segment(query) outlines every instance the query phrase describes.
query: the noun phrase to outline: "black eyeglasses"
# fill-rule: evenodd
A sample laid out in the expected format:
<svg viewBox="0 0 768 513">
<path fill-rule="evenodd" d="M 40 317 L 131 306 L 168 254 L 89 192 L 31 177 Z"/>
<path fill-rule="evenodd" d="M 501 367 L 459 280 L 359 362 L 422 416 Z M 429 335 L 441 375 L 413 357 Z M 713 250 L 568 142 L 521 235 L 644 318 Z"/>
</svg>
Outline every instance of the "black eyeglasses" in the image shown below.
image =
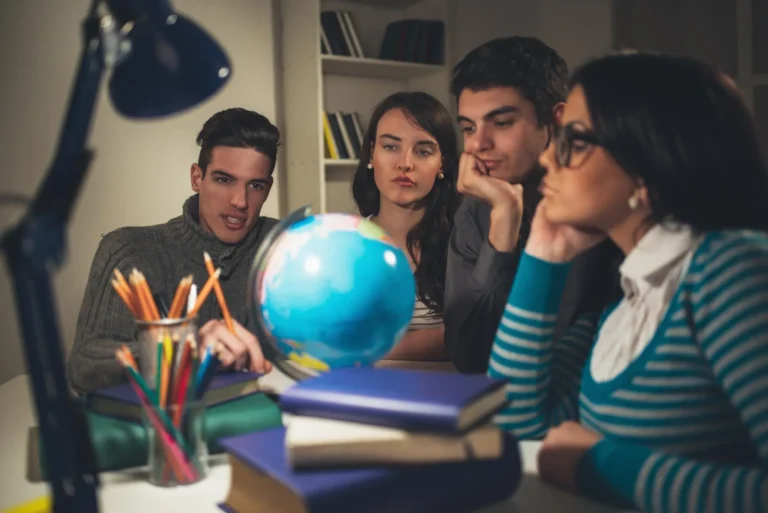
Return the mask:
<svg viewBox="0 0 768 513">
<path fill-rule="evenodd" d="M 596 134 L 587 128 L 581 122 L 572 122 L 563 126 L 555 125 L 553 131 L 555 146 L 555 157 L 557 162 L 560 167 L 573 168 L 577 168 L 582 165 L 595 146 L 600 146 L 601 142 Z"/>
</svg>

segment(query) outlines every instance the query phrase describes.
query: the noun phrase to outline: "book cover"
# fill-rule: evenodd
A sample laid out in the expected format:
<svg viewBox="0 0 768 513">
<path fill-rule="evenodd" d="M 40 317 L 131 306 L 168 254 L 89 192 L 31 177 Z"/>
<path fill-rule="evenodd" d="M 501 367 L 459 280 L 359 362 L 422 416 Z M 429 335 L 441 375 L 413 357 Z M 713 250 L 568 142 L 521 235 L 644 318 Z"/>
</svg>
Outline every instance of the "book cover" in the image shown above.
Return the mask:
<svg viewBox="0 0 768 513">
<path fill-rule="evenodd" d="M 132 420 L 141 420 L 142 411 L 140 401 L 133 388 L 127 383 L 125 383 L 86 394 L 85 399 L 86 410 L 99 414 Z M 204 397 L 204 402 L 209 406 L 229 401 L 241 396 L 258 390 L 258 380 L 262 374 L 250 372 L 219 372 L 213 379 Z"/>
<path fill-rule="evenodd" d="M 486 376 L 443 372 L 410 370 L 386 368 L 339 368 L 297 383 L 283 391 L 280 397 L 280 405 L 284 412 L 302 416 L 319 417 L 385 426 L 408 430 L 453 433 L 464 432 L 484 421 L 506 404 L 505 381 L 492 379 Z"/>
<path fill-rule="evenodd" d="M 273 400 L 261 393 L 254 393 L 238 397 L 234 400 L 207 407 L 204 416 L 203 433 L 210 454 L 219 454 L 225 451 L 218 443 L 220 439 L 251 432 L 275 428 L 283 425 L 282 413 Z M 94 454 L 96 469 L 100 472 L 132 468 L 146 464 L 148 455 L 148 443 L 146 431 L 141 422 L 100 415 L 92 412 L 85 412 Z M 38 427 L 34 426 L 28 429 L 27 450 L 27 479 L 32 482 L 44 481 L 48 478 L 44 464 L 45 458 Z"/>
<path fill-rule="evenodd" d="M 510 497 L 518 487 L 522 473 L 520 456 L 516 440 L 511 434 L 504 434 L 504 454 L 498 459 L 410 466 L 295 471 L 289 467 L 285 452 L 285 428 L 269 430 L 221 440 L 232 461 L 232 479 L 230 491 L 223 505 L 238 513 L 253 513 L 261 511 L 280 511 L 284 513 L 337 513 L 341 511 L 357 511 L 369 513 L 429 513 L 464 512 L 495 503 Z"/>
</svg>

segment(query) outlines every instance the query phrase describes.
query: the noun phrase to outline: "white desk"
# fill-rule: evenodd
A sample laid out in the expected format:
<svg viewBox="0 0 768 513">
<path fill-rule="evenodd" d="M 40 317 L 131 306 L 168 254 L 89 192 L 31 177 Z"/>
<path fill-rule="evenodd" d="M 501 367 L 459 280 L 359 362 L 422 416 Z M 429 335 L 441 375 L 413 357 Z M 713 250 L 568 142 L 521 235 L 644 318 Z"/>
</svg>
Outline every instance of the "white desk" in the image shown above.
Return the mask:
<svg viewBox="0 0 768 513">
<path fill-rule="evenodd" d="M 138 471 L 101 473 L 100 501 L 102 513 L 165 513 L 173 511 L 194 511 L 198 513 L 221 513 L 216 505 L 226 497 L 230 483 L 230 474 L 226 458 L 223 454 L 213 460 L 210 476 L 198 484 L 172 489 L 157 488 L 144 481 Z M 29 427 L 37 424 L 30 398 L 30 390 L 27 375 L 22 375 L 0 386 L 0 461 L 3 465 L 0 477 L 0 511 L 47 494 L 49 489 L 45 483 L 30 483 L 25 479 L 27 431 Z M 547 513 L 565 511 L 572 513 L 620 513 L 614 509 L 565 493 L 542 482 L 537 478 L 536 459 L 539 446 L 538 442 L 523 442 L 521 446 L 526 475 L 517 492 L 509 501 L 484 509 L 481 513 Z M 291 380 L 276 371 L 263 378 L 264 385 L 279 391 L 291 384 Z"/>
</svg>

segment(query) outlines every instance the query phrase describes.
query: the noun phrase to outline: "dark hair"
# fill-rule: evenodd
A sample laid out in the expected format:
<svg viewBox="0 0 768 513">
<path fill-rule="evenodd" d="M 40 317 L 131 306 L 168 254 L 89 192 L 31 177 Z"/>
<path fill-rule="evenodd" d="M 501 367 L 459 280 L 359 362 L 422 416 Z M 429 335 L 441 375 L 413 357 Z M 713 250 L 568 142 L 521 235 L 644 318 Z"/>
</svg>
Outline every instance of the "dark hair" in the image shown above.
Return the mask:
<svg viewBox="0 0 768 513">
<path fill-rule="evenodd" d="M 472 50 L 454 67 L 451 86 L 452 93 L 458 102 L 462 90 L 480 91 L 498 87 L 511 87 L 517 89 L 524 98 L 533 104 L 540 126 L 550 125 L 553 121 L 554 108 L 557 103 L 565 101 L 567 88 L 568 69 L 565 60 L 555 51 L 537 38 L 515 36 L 504 38 L 493 39 Z"/>
<path fill-rule="evenodd" d="M 380 193 L 375 183 L 373 173 L 367 166 L 371 159 L 371 150 L 375 143 L 377 126 L 382 116 L 391 109 L 401 109 L 412 122 L 433 136 L 437 141 L 442 157 L 442 179 L 437 179 L 432 189 L 422 201 L 425 208 L 424 217 L 407 233 L 407 248 L 416 265 L 415 276 L 418 299 L 435 313 L 443 313 L 448 240 L 453 224 L 453 219 L 458 203 L 456 184 L 458 165 L 458 145 L 451 117 L 446 108 L 435 98 L 423 92 L 398 92 L 384 99 L 374 110 L 365 135 L 361 158 L 355 173 L 352 186 L 353 197 L 362 216 L 378 215 L 380 201 Z M 420 253 L 419 259 L 414 255 L 417 247 Z"/>
<path fill-rule="evenodd" d="M 198 135 L 196 141 L 201 148 L 199 153 L 198 164 L 202 170 L 204 176 L 211 159 L 211 155 L 213 148 L 221 146 L 241 148 L 251 148 L 267 156 L 272 162 L 270 174 L 275 170 L 280 134 L 278 128 L 271 123 L 266 117 L 254 111 L 250 111 L 242 108 L 230 108 L 217 113 L 207 120 Z"/>
<path fill-rule="evenodd" d="M 725 75 L 714 67 L 692 58 L 644 53 L 623 52 L 593 60 L 575 71 L 569 87 L 582 86 L 593 128 L 602 145 L 628 174 L 642 180 L 648 189 L 653 219 L 657 222 L 683 222 L 699 232 L 723 229 L 768 229 L 768 172 L 758 141 L 752 117 L 739 92 Z"/>
</svg>

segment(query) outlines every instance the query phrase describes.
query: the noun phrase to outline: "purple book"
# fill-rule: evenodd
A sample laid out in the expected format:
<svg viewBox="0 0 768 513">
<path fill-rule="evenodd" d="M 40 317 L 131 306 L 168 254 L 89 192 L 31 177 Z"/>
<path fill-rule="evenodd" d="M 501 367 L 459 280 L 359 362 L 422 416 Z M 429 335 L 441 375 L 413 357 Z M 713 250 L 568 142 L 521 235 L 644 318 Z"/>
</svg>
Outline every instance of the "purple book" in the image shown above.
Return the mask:
<svg viewBox="0 0 768 513">
<path fill-rule="evenodd" d="M 280 406 L 284 412 L 298 415 L 311 416 L 393 427 L 405 430 L 455 434 L 463 433 L 483 422 L 504 406 L 507 401 L 504 381 L 492 379 L 486 376 L 443 372 L 379 368 L 340 368 L 300 382 L 286 389 L 280 396 Z"/>
<path fill-rule="evenodd" d="M 264 511 L 279 511 L 283 513 L 336 513 L 344 511 L 374 513 L 428 513 L 465 512 L 501 501 L 511 496 L 518 487 L 521 477 L 521 463 L 517 442 L 511 434 L 504 435 L 504 451 L 499 459 L 408 466 L 378 467 L 295 471 L 288 465 L 284 442 L 285 428 L 278 428 L 220 440 L 221 444 L 229 454 L 232 468 L 232 480 L 228 496 L 221 506 L 223 510 L 239 513 L 254 513 Z"/>
<path fill-rule="evenodd" d="M 86 408 L 92 412 L 114 417 L 138 421 L 142 420 L 142 411 L 139 399 L 131 385 L 126 383 L 86 394 Z M 203 399 L 207 407 L 232 400 L 238 397 L 258 390 L 258 380 L 262 375 L 258 373 L 248 372 L 219 372 L 213 379 Z"/>
</svg>

